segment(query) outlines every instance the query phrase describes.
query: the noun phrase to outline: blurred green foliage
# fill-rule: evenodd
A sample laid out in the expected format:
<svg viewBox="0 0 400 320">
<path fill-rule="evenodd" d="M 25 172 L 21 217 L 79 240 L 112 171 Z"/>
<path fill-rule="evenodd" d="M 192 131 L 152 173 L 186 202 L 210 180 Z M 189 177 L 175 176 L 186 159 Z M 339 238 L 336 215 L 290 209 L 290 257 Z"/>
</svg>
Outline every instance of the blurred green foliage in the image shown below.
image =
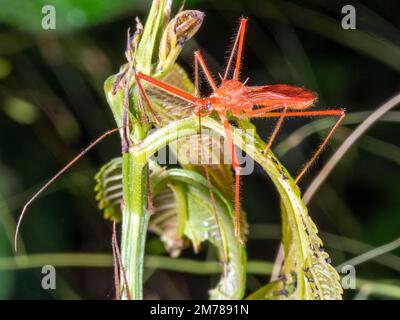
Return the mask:
<svg viewBox="0 0 400 320">
<path fill-rule="evenodd" d="M 37 108 L 28 102 L 18 98 L 9 98 L 4 101 L 4 106 L 3 111 L 12 119 L 16 122 L 22 124 L 30 124 L 34 123 L 37 119 L 39 114 Z"/>
<path fill-rule="evenodd" d="M 63 33 L 72 32 L 80 29 L 107 22 L 117 16 L 120 16 L 128 10 L 137 10 L 137 1 L 131 1 L 119 0 L 107 1 L 85 0 L 38 0 L 34 1 L 20 0 L 1 0 L 2 9 L 0 12 L 0 18 L 2 22 L 14 27 L 21 31 L 36 34 L 42 34 L 43 32 L 41 21 L 47 11 L 42 12 L 42 8 L 46 6 L 54 6 L 57 12 L 56 27 L 55 33 Z"/>
</svg>

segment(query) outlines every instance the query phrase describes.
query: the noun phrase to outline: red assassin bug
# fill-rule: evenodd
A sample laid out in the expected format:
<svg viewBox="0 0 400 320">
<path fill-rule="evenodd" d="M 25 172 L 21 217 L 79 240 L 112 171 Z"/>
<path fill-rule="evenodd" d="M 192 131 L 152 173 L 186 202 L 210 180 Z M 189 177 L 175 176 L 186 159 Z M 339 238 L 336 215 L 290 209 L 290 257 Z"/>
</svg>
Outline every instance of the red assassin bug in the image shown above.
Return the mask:
<svg viewBox="0 0 400 320">
<path fill-rule="evenodd" d="M 233 48 L 223 77 L 220 75 L 221 83 L 217 86 L 199 50 L 194 53 L 196 94 L 195 96 L 160 81 L 152 77 L 139 72 L 136 75 L 137 84 L 147 104 L 151 107 L 151 103 L 141 83 L 144 81 L 168 93 L 178 97 L 190 103 L 194 108 L 194 113 L 200 117 L 207 116 L 216 111 L 225 129 L 225 136 L 230 154 L 232 164 L 235 174 L 235 200 L 236 226 L 235 230 L 236 236 L 240 238 L 240 168 L 235 151 L 229 122 L 227 116 L 229 110 L 236 118 L 267 118 L 278 117 L 279 119 L 268 142 L 264 152 L 266 156 L 283 122 L 284 118 L 289 117 L 318 116 L 339 116 L 338 120 L 325 139 L 311 158 L 301 170 L 295 179 L 296 184 L 320 154 L 333 134 L 345 117 L 344 109 L 308 111 L 304 110 L 313 106 L 317 98 L 317 94 L 304 88 L 283 84 L 256 86 L 246 86 L 246 82 L 240 82 L 239 76 L 247 19 L 242 18 Z M 213 91 L 209 97 L 197 97 L 199 76 L 199 65 Z M 232 78 L 228 79 L 228 77 L 236 53 L 236 60 Z"/>
<path fill-rule="evenodd" d="M 195 76 L 196 92 L 195 96 L 142 73 L 135 73 L 137 85 L 150 109 L 153 110 L 151 103 L 140 81 L 145 81 L 154 86 L 186 101 L 194 107 L 194 113 L 201 118 L 216 111 L 225 128 L 225 134 L 235 174 L 235 188 L 236 236 L 240 236 L 239 216 L 240 212 L 240 168 L 234 148 L 231 129 L 226 112 L 231 111 L 234 116 L 240 118 L 266 118 L 279 117 L 278 121 L 269 140 L 264 152 L 266 156 L 283 122 L 284 118 L 289 117 L 316 116 L 338 116 L 339 118 L 323 142 L 311 158 L 302 169 L 295 179 L 296 184 L 320 154 L 345 117 L 344 109 L 306 111 L 316 102 L 317 94 L 302 88 L 283 84 L 259 86 L 248 86 L 239 80 L 239 76 L 247 18 L 242 18 L 237 36 L 223 77 L 219 86 L 216 85 L 199 51 L 194 52 L 195 64 Z M 32 196 L 22 209 L 17 225 L 14 242 L 15 250 L 17 247 L 17 237 L 22 219 L 29 205 L 52 183 L 83 156 L 87 152 L 106 137 L 119 130 L 119 127 L 108 131 L 98 138 L 79 154 Z M 214 92 L 208 97 L 197 97 L 199 77 L 199 64 L 209 84 Z M 234 58 L 236 53 L 236 60 L 232 78 L 227 80 Z"/>
</svg>

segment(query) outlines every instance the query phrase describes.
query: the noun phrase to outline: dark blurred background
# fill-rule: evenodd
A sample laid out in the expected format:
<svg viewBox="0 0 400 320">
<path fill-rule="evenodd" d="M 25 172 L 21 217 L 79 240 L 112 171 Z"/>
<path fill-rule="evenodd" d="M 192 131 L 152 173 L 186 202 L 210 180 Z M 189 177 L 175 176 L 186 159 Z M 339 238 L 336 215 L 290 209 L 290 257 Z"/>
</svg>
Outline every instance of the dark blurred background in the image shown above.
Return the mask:
<svg viewBox="0 0 400 320">
<path fill-rule="evenodd" d="M 133 26 L 135 16 L 145 19 L 151 1 L 127 0 L 52 0 L 0 0 L 0 298 L 64 299 L 68 298 L 101 299 L 113 298 L 112 267 L 87 268 L 79 267 L 57 268 L 57 290 L 44 291 L 41 287 L 41 268 L 19 269 L 9 261 L 14 254 L 10 241 L 20 209 L 38 187 L 98 136 L 115 125 L 103 92 L 103 81 L 125 62 L 124 52 L 126 29 Z M 400 35 L 398 14 L 400 7 L 397 1 L 325 1 L 187 0 L 185 8 L 204 11 L 207 17 L 196 37 L 187 44 L 179 61 L 191 75 L 193 49 L 201 48 L 213 72 L 222 71 L 240 16 L 249 16 L 249 22 L 242 75 L 250 78 L 249 84 L 287 83 L 306 87 L 319 93 L 318 108 L 344 107 L 353 120 L 342 126 L 328 148 L 301 185 L 304 190 L 340 144 L 366 115 L 363 111 L 372 111 L 400 91 Z M 312 199 L 309 209 L 335 265 L 398 238 L 400 226 L 400 126 L 400 112 L 395 109 L 378 122 L 352 147 Z M 32 254 L 55 253 L 111 253 L 110 239 L 111 227 L 96 207 L 93 176 L 100 166 L 120 153 L 119 142 L 116 136 L 105 141 L 88 154 L 52 186 L 31 207 L 23 223 L 20 253 Z M 242 199 L 252 230 L 248 246 L 249 260 L 273 261 L 279 245 L 279 235 L 276 231 L 280 224 L 279 200 L 273 186 L 258 167 L 256 172 L 244 178 Z M 162 270 L 147 272 L 146 292 L 149 296 L 163 298 L 206 298 L 208 290 L 219 276 L 193 275 Z M 317 131 L 295 147 L 285 152 L 290 134 L 316 119 L 286 120 L 273 150 L 294 175 L 321 141 L 326 131 Z M 357 276 L 375 281 L 375 285 L 389 283 L 400 288 L 400 249 L 395 250 L 376 261 L 368 261 L 357 267 Z M 57 11 L 57 30 L 41 29 L 42 8 L 46 4 L 53 4 Z M 342 7 L 349 4 L 356 8 L 356 30 L 345 30 L 341 28 Z M 267 282 L 269 277 L 248 275 L 249 293 Z M 261 135 L 267 139 L 274 121 L 260 119 L 257 123 Z M 148 253 L 165 254 L 158 240 L 150 235 Z M 345 298 L 357 296 L 357 291 L 346 291 Z M 184 256 L 196 259 L 189 251 Z"/>
</svg>

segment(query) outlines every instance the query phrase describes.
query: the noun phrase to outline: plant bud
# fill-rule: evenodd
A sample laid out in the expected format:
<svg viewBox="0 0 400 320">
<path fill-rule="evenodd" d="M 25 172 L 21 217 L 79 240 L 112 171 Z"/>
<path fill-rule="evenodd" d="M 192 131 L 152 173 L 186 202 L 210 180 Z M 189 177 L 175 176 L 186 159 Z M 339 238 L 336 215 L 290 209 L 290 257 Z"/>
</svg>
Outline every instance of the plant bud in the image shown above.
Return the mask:
<svg viewBox="0 0 400 320">
<path fill-rule="evenodd" d="M 159 54 L 160 65 L 163 70 L 171 66 L 175 61 L 181 51 L 183 46 L 189 39 L 193 37 L 200 27 L 204 18 L 204 13 L 196 10 L 186 10 L 177 14 L 168 24 L 164 32 L 160 43 Z"/>
</svg>

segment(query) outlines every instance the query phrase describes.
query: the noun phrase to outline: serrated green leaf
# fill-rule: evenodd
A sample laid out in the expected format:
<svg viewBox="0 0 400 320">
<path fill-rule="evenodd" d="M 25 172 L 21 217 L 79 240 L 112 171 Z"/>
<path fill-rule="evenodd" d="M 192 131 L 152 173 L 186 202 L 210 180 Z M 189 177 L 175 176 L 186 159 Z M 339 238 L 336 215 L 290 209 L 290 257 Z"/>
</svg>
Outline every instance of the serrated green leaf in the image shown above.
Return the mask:
<svg viewBox="0 0 400 320">
<path fill-rule="evenodd" d="M 287 297 L 295 299 L 320 300 L 334 300 L 341 299 L 343 291 L 340 284 L 340 278 L 336 270 L 332 267 L 328 253 L 324 251 L 322 241 L 318 235 L 318 230 L 308 214 L 305 206 L 300 210 L 289 210 L 286 208 L 282 208 L 282 215 L 287 217 L 283 220 L 288 222 L 282 227 L 287 229 L 286 234 L 288 236 L 283 237 L 284 248 L 286 258 L 282 270 L 282 274 L 288 283 L 295 282 L 297 285 L 297 290 Z"/>
<path fill-rule="evenodd" d="M 248 129 L 246 134 L 254 135 L 247 140 L 257 142 L 253 145 L 244 143 L 244 150 L 256 160 L 263 167 L 273 180 L 281 196 L 282 228 L 282 239 L 285 255 L 285 261 L 281 273 L 283 288 L 277 293 L 281 298 L 329 300 L 341 299 L 343 291 L 340 284 L 340 278 L 336 270 L 332 267 L 328 253 L 324 251 L 322 241 L 319 237 L 317 228 L 308 213 L 307 208 L 302 201 L 300 191 L 285 168 L 270 151 L 269 156 L 272 161 L 267 161 L 262 154 L 265 143 L 259 138 L 253 125 L 248 121 L 239 121 L 241 128 Z"/>
<path fill-rule="evenodd" d="M 246 300 L 279 300 L 286 292 L 283 291 L 285 286 L 284 285 L 282 281 L 274 281 L 262 287 L 247 297 Z"/>
<path fill-rule="evenodd" d="M 120 221 L 121 217 L 121 210 L 122 188 L 122 158 L 119 157 L 112 160 L 103 166 L 95 176 L 96 186 L 95 184 L 96 200 L 97 200 L 99 209 L 103 211 L 105 219 L 108 219 L 116 221 Z"/>
</svg>

